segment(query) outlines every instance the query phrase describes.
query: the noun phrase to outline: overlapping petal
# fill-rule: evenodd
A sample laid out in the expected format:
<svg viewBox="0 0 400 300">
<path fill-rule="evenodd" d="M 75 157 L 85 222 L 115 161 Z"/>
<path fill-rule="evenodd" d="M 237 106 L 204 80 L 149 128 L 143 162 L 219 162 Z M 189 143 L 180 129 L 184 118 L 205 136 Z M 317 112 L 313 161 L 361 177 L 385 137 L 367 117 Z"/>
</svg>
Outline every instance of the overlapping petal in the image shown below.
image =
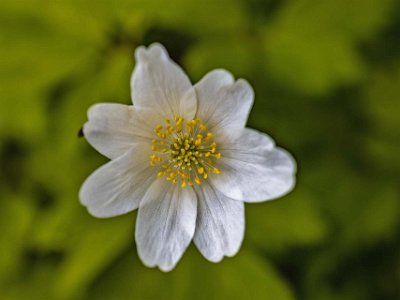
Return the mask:
<svg viewBox="0 0 400 300">
<path fill-rule="evenodd" d="M 100 217 L 110 217 L 126 213 L 137 208 L 145 193 L 156 177 L 154 169 L 149 165 L 147 152 L 143 151 L 145 145 L 141 144 L 137 144 L 122 156 L 109 162 L 98 169 L 89 176 L 81 187 L 79 195 L 81 203 L 86 206 L 88 210 L 93 216 Z"/>
<path fill-rule="evenodd" d="M 88 111 L 88 122 L 84 125 L 83 130 L 86 138 L 95 149 L 105 156 L 112 159 L 121 156 L 134 146 L 138 142 L 147 140 L 153 137 L 153 128 L 144 121 L 143 113 L 138 114 L 136 110 L 133 106 L 111 103 L 94 104 Z"/>
<path fill-rule="evenodd" d="M 148 48 L 142 47 L 137 48 L 135 53 L 136 61 L 136 66 L 131 78 L 131 94 L 134 105 L 143 108 L 151 109 L 160 112 L 166 119 L 172 119 L 176 116 L 180 116 L 190 121 L 195 115 L 197 107 L 196 95 L 193 87 L 189 79 L 179 66 L 170 59 L 167 52 L 163 46 L 157 43 L 152 45 Z"/>
<path fill-rule="evenodd" d="M 206 124 L 208 128 L 214 135 L 218 141 L 223 142 L 232 141 L 239 137 L 245 126 L 251 107 L 253 103 L 254 93 L 247 81 L 240 79 L 235 82 L 233 76 L 228 72 L 224 70 L 214 70 L 205 75 L 195 86 L 198 103 L 197 117 L 201 119 Z"/>
<path fill-rule="evenodd" d="M 272 139 L 268 136 L 251 129 L 245 129 L 241 137 L 235 143 L 225 144 L 221 150 L 222 158 L 218 161 L 222 174 L 210 177 L 213 183 L 222 193 L 231 198 L 248 202 L 257 202 L 274 199 L 287 193 L 293 188 L 295 181 L 294 174 L 296 170 L 295 162 L 289 153 L 282 149 L 274 147 Z"/>
<path fill-rule="evenodd" d="M 160 179 L 153 183 L 145 195 L 140 205 L 137 220 L 135 236 L 139 255 L 143 262 L 150 267 L 158 266 L 161 270 L 166 271 L 173 269 L 191 241 L 194 235 L 197 209 L 197 201 L 195 193 L 191 187 L 182 188 L 178 185 L 173 185 L 168 181 Z"/>
<path fill-rule="evenodd" d="M 239 249 L 243 239 L 245 225 L 244 206 L 243 202 L 230 199 L 225 196 L 217 190 L 212 187 L 209 183 L 205 182 L 201 187 L 197 189 L 198 199 L 198 213 L 194 241 L 197 247 L 203 255 L 209 260 L 213 262 L 218 262 L 225 256 L 232 256 L 236 254 Z"/>
</svg>

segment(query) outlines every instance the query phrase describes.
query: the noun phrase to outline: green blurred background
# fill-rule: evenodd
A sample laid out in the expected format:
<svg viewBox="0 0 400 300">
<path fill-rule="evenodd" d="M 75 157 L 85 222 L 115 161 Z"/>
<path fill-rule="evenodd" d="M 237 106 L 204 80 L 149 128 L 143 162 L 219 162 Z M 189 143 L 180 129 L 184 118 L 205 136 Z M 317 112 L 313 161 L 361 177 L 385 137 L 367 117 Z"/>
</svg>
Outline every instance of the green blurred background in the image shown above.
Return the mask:
<svg viewBox="0 0 400 300">
<path fill-rule="evenodd" d="M 268 299 L 275 300 L 306 299 L 400 299 L 400 28 L 400 4 L 398 0 L 207 0 L 201 1 L 173 0 L 165 1 L 143 0 L 94 1 L 68 0 L 49 1 L 1 0 L 0 8 L 0 299 Z M 137 257 L 133 236 L 136 212 L 110 219 L 95 219 L 79 204 L 78 190 L 85 178 L 107 160 L 76 135 L 86 119 L 86 111 L 90 105 L 100 102 L 130 103 L 129 77 L 134 66 L 134 48 L 156 41 L 163 43 L 175 61 L 182 65 L 194 83 L 213 68 L 225 67 L 236 76 L 248 79 L 254 87 L 256 99 L 248 125 L 268 133 L 293 154 L 299 164 L 297 188 L 281 200 L 246 206 L 246 233 L 242 250 L 234 257 L 217 264 L 206 261 L 192 245 L 176 268 L 170 274 L 144 267 Z"/>
</svg>

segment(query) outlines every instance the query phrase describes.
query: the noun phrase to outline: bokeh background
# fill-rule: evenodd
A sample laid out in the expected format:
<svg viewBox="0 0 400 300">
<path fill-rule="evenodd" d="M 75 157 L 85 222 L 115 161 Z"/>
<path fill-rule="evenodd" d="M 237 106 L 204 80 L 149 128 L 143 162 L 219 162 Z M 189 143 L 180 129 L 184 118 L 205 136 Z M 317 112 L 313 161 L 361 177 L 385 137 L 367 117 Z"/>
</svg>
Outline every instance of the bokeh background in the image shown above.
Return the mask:
<svg viewBox="0 0 400 300">
<path fill-rule="evenodd" d="M 396 0 L 208 0 L 198 1 L 176 0 L 163 1 L 145 0 L 86 1 L 76 0 L 1 0 L 0 8 L 0 300 L 33 299 L 266 299 L 279 300 L 302 299 L 349 299 L 353 300 L 400 299 L 400 3 Z M 298 163 L 298 185 L 292 193 L 279 200 L 246 206 L 246 234 L 242 250 L 234 257 L 217 264 L 206 261 L 192 245 L 176 268 L 170 274 L 144 267 L 138 259 L 134 242 L 135 212 L 111 219 L 95 219 L 79 204 L 78 190 L 85 178 L 106 160 L 77 135 L 86 118 L 86 112 L 90 105 L 100 102 L 130 103 L 129 79 L 134 65 L 134 48 L 155 41 L 163 43 L 175 61 L 182 65 L 194 83 L 213 68 L 226 68 L 236 76 L 248 79 L 254 87 L 256 99 L 249 121 L 250 126 L 269 133 L 279 144 L 294 154 Z"/>
</svg>

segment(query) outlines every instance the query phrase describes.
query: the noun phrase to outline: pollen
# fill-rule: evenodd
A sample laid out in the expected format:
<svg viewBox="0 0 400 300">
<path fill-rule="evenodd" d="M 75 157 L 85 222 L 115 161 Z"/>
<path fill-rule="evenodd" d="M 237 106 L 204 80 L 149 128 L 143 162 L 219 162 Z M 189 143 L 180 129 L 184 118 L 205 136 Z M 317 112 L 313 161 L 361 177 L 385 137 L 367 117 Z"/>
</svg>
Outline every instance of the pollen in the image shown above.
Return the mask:
<svg viewBox="0 0 400 300">
<path fill-rule="evenodd" d="M 164 125 L 157 125 L 154 130 L 156 138 L 152 140 L 150 145 L 152 153 L 150 157 L 150 165 L 160 168 L 156 176 L 162 177 L 174 184 L 178 184 L 183 188 L 194 184 L 201 185 L 203 180 L 207 179 L 210 173 L 219 175 L 222 171 L 215 167 L 215 161 L 221 158 L 221 152 L 219 154 L 217 145 L 214 141 L 214 137 L 212 133 L 208 131 L 206 126 L 202 123 L 200 119 L 194 119 L 186 122 L 183 117 L 177 116 L 172 120 L 167 119 Z"/>
</svg>

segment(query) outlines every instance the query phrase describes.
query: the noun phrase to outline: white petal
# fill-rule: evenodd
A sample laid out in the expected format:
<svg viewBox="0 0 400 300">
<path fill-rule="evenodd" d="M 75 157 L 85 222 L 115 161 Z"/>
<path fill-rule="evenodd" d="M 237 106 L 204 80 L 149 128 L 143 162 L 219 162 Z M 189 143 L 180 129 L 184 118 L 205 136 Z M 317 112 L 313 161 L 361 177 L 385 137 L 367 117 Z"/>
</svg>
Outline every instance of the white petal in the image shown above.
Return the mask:
<svg viewBox="0 0 400 300">
<path fill-rule="evenodd" d="M 98 169 L 88 177 L 82 186 L 79 194 L 81 203 L 86 206 L 88 210 L 93 216 L 100 217 L 110 217 L 126 213 L 137 208 L 146 191 L 153 181 L 157 178 L 153 167 L 149 166 L 149 159 L 147 154 L 140 148 L 144 145 L 139 144 L 135 146 L 122 156 L 109 162 Z"/>
<path fill-rule="evenodd" d="M 131 90 L 132 102 L 139 107 L 152 109 L 158 111 L 166 118 L 170 119 L 179 116 L 190 120 L 195 116 L 197 105 L 196 96 L 192 85 L 189 79 L 180 67 L 170 59 L 167 52 L 163 46 L 157 43 L 152 45 L 148 48 L 142 47 L 137 48 L 135 53 L 136 61 L 136 66 L 131 78 Z"/>
<path fill-rule="evenodd" d="M 174 268 L 189 244 L 193 237 L 195 228 L 197 205 L 196 195 L 191 187 L 182 188 L 178 185 L 173 185 L 168 181 L 163 178 L 159 178 L 152 185 L 141 202 L 138 214 L 135 235 L 137 245 L 138 253 L 144 264 L 150 267 L 158 266 L 162 271 L 169 271 Z"/>
<path fill-rule="evenodd" d="M 244 236 L 244 204 L 243 202 L 230 199 L 225 196 L 205 182 L 198 190 L 199 199 L 198 200 L 198 212 L 196 228 L 194 239 L 195 244 L 203 255 L 212 262 L 218 262 L 225 256 L 232 256 L 236 254 L 240 247 Z"/>
<path fill-rule="evenodd" d="M 110 103 L 97 104 L 91 107 L 88 112 L 88 121 L 84 126 L 83 130 L 86 138 L 95 149 L 105 156 L 112 159 L 122 155 L 135 145 L 136 142 L 145 140 L 153 137 L 153 131 L 154 127 L 152 127 L 143 122 L 143 114 L 139 115 L 132 106 Z"/>
<path fill-rule="evenodd" d="M 296 170 L 296 165 L 294 160 L 290 154 L 284 150 L 279 148 L 275 148 L 272 139 L 266 135 L 250 129 L 245 129 L 241 137 L 234 143 L 229 145 L 225 145 L 221 151 L 222 157 L 218 162 L 222 174 L 209 177 L 218 189 L 227 196 L 234 199 L 249 202 L 256 202 L 274 199 L 288 193 L 294 186 L 295 181 L 294 174 Z"/>
<path fill-rule="evenodd" d="M 235 82 L 231 74 L 224 70 L 214 70 L 203 77 L 195 86 L 198 102 L 198 108 L 197 117 L 201 119 L 207 125 L 209 129 L 214 135 L 217 141 L 222 141 L 233 140 L 239 137 L 246 124 L 249 112 L 253 103 L 254 93 L 247 81 L 240 79 Z"/>
</svg>

